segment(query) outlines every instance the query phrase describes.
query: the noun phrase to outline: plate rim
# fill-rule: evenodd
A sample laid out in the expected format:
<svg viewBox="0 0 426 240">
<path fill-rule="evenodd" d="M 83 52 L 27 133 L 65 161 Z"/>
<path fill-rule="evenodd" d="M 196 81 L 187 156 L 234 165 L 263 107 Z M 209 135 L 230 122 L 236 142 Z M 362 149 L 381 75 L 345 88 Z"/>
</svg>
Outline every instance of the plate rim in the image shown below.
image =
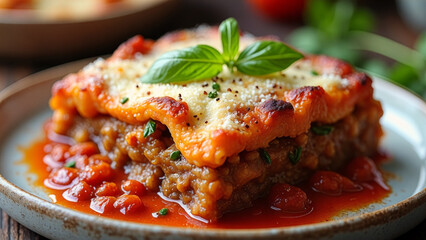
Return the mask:
<svg viewBox="0 0 426 240">
<path fill-rule="evenodd" d="M 231 238 L 236 237 L 247 238 L 262 238 L 282 235 L 283 233 L 287 237 L 297 237 L 315 234 L 315 236 L 328 236 L 336 234 L 342 231 L 354 231 L 361 230 L 371 225 L 382 224 L 384 218 L 392 220 L 401 218 L 416 210 L 418 206 L 426 205 L 426 187 L 417 193 L 395 204 L 373 211 L 346 218 L 324 222 L 305 225 L 270 228 L 246 229 L 225 229 L 221 228 L 205 229 L 178 227 L 141 223 L 130 222 L 92 215 L 81 212 L 52 203 L 20 188 L 7 180 L 0 173 L 0 192 L 13 201 L 23 200 L 26 207 L 41 214 L 48 212 L 52 213 L 49 217 L 55 217 L 55 213 L 61 217 L 64 213 L 69 218 L 75 221 L 80 221 L 87 225 L 93 224 L 98 227 L 113 229 L 120 231 L 130 231 L 140 234 L 144 232 L 152 233 L 167 232 L 181 235 L 186 237 L 190 236 L 195 237 L 220 237 Z M 64 64 L 33 74 L 18 81 L 6 88 L 0 92 L 0 105 L 6 100 L 15 94 L 25 90 L 32 86 L 45 83 L 52 80 L 52 76 L 60 77 L 72 72 L 79 70 L 78 66 L 91 62 L 95 58 L 89 58 Z M 393 91 L 397 91 L 417 104 L 426 117 L 426 102 L 418 96 L 405 89 L 390 82 L 377 78 L 373 78 L 375 83 L 389 88 Z"/>
</svg>

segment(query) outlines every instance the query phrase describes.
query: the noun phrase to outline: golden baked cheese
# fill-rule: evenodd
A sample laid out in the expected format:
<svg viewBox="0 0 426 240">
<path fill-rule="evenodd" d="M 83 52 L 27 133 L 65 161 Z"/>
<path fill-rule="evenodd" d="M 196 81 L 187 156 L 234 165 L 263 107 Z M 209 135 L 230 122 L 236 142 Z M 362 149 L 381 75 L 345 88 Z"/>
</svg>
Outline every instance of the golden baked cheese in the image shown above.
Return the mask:
<svg viewBox="0 0 426 240">
<path fill-rule="evenodd" d="M 50 105 L 55 110 L 53 122 L 62 122 L 71 120 L 76 109 L 82 117 L 94 117 L 100 114 L 106 114 L 131 124 L 144 124 L 150 119 L 158 121 L 165 125 L 169 130 L 177 147 L 189 162 L 199 166 L 219 167 L 225 162 L 226 158 L 239 153 L 244 150 L 253 150 L 265 147 L 276 137 L 293 137 L 308 131 L 312 122 L 333 123 L 350 113 L 357 103 L 372 96 L 371 80 L 364 74 L 355 72 L 351 67 L 343 62 L 323 56 L 307 57 L 295 63 L 284 71 L 264 76 L 248 76 L 237 72 L 231 73 L 225 69 L 215 78 L 183 83 L 148 84 L 140 82 L 140 78 L 145 74 L 158 56 L 167 51 L 193 46 L 197 44 L 209 44 L 221 50 L 220 38 L 216 29 L 201 27 L 193 31 L 183 31 L 166 36 L 155 43 L 146 51 L 138 52 L 131 56 L 123 55 L 126 51 L 133 53 L 132 43 L 144 40 L 134 38 L 124 45 L 109 59 L 99 59 L 87 66 L 79 72 L 68 76 L 55 84 Z M 240 50 L 258 39 L 245 34 L 240 41 Z M 221 87 L 216 97 L 208 96 L 215 82 Z M 127 102 L 123 103 L 123 98 L 128 98 Z M 59 127 L 55 131 L 62 133 Z"/>
</svg>

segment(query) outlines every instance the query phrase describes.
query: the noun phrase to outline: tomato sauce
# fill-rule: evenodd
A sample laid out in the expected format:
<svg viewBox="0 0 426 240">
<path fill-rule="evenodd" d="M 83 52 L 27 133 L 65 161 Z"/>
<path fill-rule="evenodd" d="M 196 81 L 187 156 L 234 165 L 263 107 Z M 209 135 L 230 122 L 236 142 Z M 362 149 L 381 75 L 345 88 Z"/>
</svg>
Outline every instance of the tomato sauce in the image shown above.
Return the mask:
<svg viewBox="0 0 426 240">
<path fill-rule="evenodd" d="M 367 158 L 359 158 L 349 163 L 350 168 L 343 169 L 344 176 L 337 173 L 323 171 L 315 174 L 310 180 L 296 187 L 284 184 L 274 186 L 269 196 L 255 201 L 253 207 L 235 212 L 226 214 L 217 223 L 209 223 L 203 219 L 192 216 L 176 201 L 167 199 L 160 194 L 149 192 L 138 181 L 128 180 L 123 170 L 114 169 L 109 167 L 109 158 L 99 155 L 97 150 L 88 143 L 81 148 L 58 144 L 46 138 L 33 144 L 29 147 L 23 150 L 25 164 L 29 165 L 29 171 L 37 175 L 38 179 L 33 183 L 38 187 L 44 188 L 54 203 L 86 213 L 104 217 L 133 222 L 182 227 L 201 228 L 223 228 L 230 229 L 283 227 L 330 221 L 333 217 L 343 214 L 347 211 L 355 211 L 374 202 L 379 202 L 392 192 L 384 182 L 381 173 L 373 162 Z M 89 156 L 80 161 L 77 157 L 85 154 Z M 357 182 L 351 180 L 358 178 L 363 181 Z M 68 159 L 78 159 L 72 163 Z M 76 168 L 85 169 L 79 172 Z M 54 150 L 55 145 L 60 146 Z M 383 157 L 378 158 L 381 162 Z"/>
</svg>

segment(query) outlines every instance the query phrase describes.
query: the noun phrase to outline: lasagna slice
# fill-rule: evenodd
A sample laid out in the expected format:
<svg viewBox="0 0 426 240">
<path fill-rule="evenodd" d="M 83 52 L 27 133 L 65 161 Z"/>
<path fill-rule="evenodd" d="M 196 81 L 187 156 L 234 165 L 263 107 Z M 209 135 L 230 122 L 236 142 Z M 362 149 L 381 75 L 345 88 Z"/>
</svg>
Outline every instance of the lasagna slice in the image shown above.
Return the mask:
<svg viewBox="0 0 426 240">
<path fill-rule="evenodd" d="M 168 51 L 204 43 L 221 49 L 217 28 L 201 27 L 195 30 L 178 31 L 165 36 L 155 42 L 145 40 L 139 36 L 132 38 L 120 46 L 110 58 L 96 60 L 77 73 L 69 75 L 54 85 L 50 104 L 53 111 L 52 128 L 56 133 L 70 136 L 78 142 L 95 141 L 103 153 L 112 158 L 115 168 L 125 168 L 130 178 L 140 181 L 151 191 L 157 191 L 166 198 L 179 201 L 192 214 L 214 222 L 227 212 L 249 207 L 255 199 L 263 197 L 276 182 L 294 184 L 306 179 L 315 171 L 321 169 L 336 170 L 355 157 L 375 154 L 382 131 L 379 122 L 382 112 L 380 103 L 373 99 L 372 81 L 366 74 L 357 72 L 347 63 L 325 56 L 307 56 L 281 72 L 262 76 L 248 76 L 237 72 L 231 73 L 225 69 L 216 77 L 195 82 L 152 84 L 141 84 L 140 80 L 158 56 Z M 259 39 L 245 34 L 240 40 L 241 49 Z M 156 126 L 153 134 L 146 136 L 144 132 L 146 125 L 154 122 Z"/>
</svg>

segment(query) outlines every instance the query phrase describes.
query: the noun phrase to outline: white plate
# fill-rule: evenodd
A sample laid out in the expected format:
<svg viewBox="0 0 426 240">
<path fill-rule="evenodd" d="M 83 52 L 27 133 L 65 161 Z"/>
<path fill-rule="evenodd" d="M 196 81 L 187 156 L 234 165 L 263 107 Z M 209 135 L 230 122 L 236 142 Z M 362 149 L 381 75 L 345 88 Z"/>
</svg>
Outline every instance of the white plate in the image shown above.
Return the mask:
<svg viewBox="0 0 426 240">
<path fill-rule="evenodd" d="M 383 166 L 386 171 L 393 173 L 397 177 L 388 180 L 394 192 L 380 203 L 373 204 L 363 209 L 340 216 L 329 222 L 291 227 L 249 230 L 191 229 L 132 223 L 94 216 L 71 210 L 51 203 L 42 189 L 37 189 L 27 181 L 35 176 L 27 176 L 25 165 L 17 164 L 23 156 L 16 146 L 29 146 L 34 139 L 42 137 L 42 124 L 51 114 L 48 105 L 51 85 L 67 73 L 76 71 L 89 61 L 83 60 L 54 68 L 22 80 L 0 93 L 0 114 L 1 118 L 0 133 L 0 205 L 10 216 L 29 228 L 49 238 L 58 239 L 83 239 L 88 238 L 107 239 L 138 238 L 161 239 L 269 239 L 342 239 L 387 239 L 396 237 L 407 231 L 426 218 L 426 106 L 425 102 L 403 89 L 380 79 L 374 79 L 375 97 L 382 102 L 385 113 L 381 122 L 386 134 L 381 146 L 394 157 L 392 162 Z"/>
</svg>

